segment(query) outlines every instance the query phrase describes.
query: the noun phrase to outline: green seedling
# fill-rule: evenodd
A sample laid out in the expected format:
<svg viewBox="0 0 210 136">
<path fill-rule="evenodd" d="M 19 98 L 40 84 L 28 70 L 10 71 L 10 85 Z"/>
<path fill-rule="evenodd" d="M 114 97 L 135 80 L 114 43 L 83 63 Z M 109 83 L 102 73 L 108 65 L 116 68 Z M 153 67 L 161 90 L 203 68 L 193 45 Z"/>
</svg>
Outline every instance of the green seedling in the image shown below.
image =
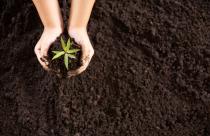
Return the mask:
<svg viewBox="0 0 210 136">
<path fill-rule="evenodd" d="M 61 45 L 63 50 L 59 51 L 51 51 L 55 54 L 52 59 L 53 60 L 57 59 L 59 58 L 63 56 L 64 56 L 64 63 L 67 70 L 69 69 L 69 64 L 71 63 L 71 59 L 76 59 L 76 54 L 79 50 L 80 52 L 80 49 L 73 49 L 72 47 L 73 43 L 74 42 L 70 40 L 70 37 L 67 42 L 66 44 L 64 40 L 61 36 Z M 70 61 L 69 59 L 70 57 Z"/>
</svg>

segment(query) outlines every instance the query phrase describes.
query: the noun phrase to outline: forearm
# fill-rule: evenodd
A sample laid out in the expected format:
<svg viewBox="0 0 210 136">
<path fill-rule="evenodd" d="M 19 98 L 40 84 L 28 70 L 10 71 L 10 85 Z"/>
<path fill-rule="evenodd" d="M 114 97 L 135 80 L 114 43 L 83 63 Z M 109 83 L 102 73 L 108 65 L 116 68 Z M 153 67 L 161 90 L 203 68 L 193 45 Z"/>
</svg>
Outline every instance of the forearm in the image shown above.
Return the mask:
<svg viewBox="0 0 210 136">
<path fill-rule="evenodd" d="M 43 24 L 45 29 L 49 28 L 50 29 L 62 29 L 63 27 L 61 12 L 59 6 L 59 5 L 57 0 L 32 0 L 37 10 Z"/>
<path fill-rule="evenodd" d="M 93 6 L 95 2 L 95 0 L 72 0 L 71 7 L 69 23 L 69 29 L 74 28 L 86 28 L 90 17 Z"/>
</svg>

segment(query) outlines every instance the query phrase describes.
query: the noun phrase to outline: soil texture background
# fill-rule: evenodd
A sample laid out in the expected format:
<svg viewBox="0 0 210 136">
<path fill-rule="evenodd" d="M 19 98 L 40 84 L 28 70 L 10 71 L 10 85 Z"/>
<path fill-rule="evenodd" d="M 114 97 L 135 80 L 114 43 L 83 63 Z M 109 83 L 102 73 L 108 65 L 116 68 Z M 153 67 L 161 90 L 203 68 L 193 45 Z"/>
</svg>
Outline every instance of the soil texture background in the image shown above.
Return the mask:
<svg viewBox="0 0 210 136">
<path fill-rule="evenodd" d="M 88 27 L 88 32 L 95 50 L 95 54 L 86 72 L 79 76 L 69 79 L 65 79 L 61 80 L 55 76 L 49 74 L 42 69 L 34 53 L 34 47 L 42 33 L 43 27 L 33 4 L 31 0 L 0 0 L 0 136 L 210 136 L 210 4 L 209 0 L 122 0 L 118 1 L 110 0 L 97 0 Z"/>
</svg>

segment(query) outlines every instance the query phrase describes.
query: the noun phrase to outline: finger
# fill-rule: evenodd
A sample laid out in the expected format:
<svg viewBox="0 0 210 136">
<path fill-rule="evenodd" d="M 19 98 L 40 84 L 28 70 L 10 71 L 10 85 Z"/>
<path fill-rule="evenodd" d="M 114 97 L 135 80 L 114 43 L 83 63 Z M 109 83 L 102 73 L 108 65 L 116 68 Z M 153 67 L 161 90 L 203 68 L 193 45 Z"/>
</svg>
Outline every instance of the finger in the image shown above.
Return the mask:
<svg viewBox="0 0 210 136">
<path fill-rule="evenodd" d="M 89 55 L 87 54 L 90 54 L 90 47 L 92 47 L 92 44 L 91 46 L 89 39 L 88 41 L 88 37 L 83 35 L 79 35 L 76 33 L 72 33 L 70 34 L 72 38 L 73 37 L 78 46 L 80 46 L 82 54 L 81 55 L 81 64 L 82 64 L 86 63 L 84 62 L 85 58 Z"/>
<path fill-rule="evenodd" d="M 36 45 L 34 49 L 35 54 L 38 56 L 40 56 L 41 48 L 41 40 L 42 42 L 41 38 Z M 39 62 L 41 60 L 43 62 L 45 62 L 45 60 L 40 57 L 39 59 L 38 57 Z"/>
<path fill-rule="evenodd" d="M 40 52 L 37 56 L 38 60 L 43 68 L 48 71 L 50 71 L 50 70 L 46 63 L 41 60 L 41 57 Z"/>
<path fill-rule="evenodd" d="M 88 65 L 89 64 L 82 66 L 76 70 L 72 71 L 69 71 L 67 75 L 68 77 L 69 78 L 80 74 L 85 71 Z"/>
<path fill-rule="evenodd" d="M 75 70 L 69 71 L 67 75 L 68 75 L 69 78 L 73 76 L 79 75 L 80 74 L 86 70 L 91 60 L 92 56 L 88 55 L 90 56 L 86 57 L 85 63 L 80 67 L 79 68 Z"/>
<path fill-rule="evenodd" d="M 94 51 L 91 45 L 87 46 L 82 46 L 82 53 L 81 62 L 82 66 L 75 70 L 71 71 L 68 72 L 68 77 L 76 76 L 76 75 L 80 74 L 85 71 L 89 64 L 91 60 L 93 55 L 94 55 Z"/>
<path fill-rule="evenodd" d="M 34 49 L 35 54 L 37 55 L 37 53 L 41 50 L 40 41 L 41 40 L 39 40 L 36 45 Z"/>
<path fill-rule="evenodd" d="M 48 71 L 50 71 L 50 70 L 45 63 L 41 60 L 41 55 L 40 54 L 41 48 L 40 43 L 39 41 L 35 47 L 35 53 L 39 62 L 44 69 Z"/>
<path fill-rule="evenodd" d="M 41 43 L 41 49 L 40 53 L 41 59 L 42 60 L 47 63 L 49 63 L 48 60 L 48 51 L 50 47 L 51 43 L 52 42 L 47 42 L 45 41 Z"/>
<path fill-rule="evenodd" d="M 81 48 L 82 52 L 81 59 L 81 65 L 83 65 L 87 62 L 85 61 L 89 61 L 92 57 L 94 53 L 94 51 L 91 45 L 87 45 L 89 46 L 82 46 L 82 50 Z"/>
</svg>

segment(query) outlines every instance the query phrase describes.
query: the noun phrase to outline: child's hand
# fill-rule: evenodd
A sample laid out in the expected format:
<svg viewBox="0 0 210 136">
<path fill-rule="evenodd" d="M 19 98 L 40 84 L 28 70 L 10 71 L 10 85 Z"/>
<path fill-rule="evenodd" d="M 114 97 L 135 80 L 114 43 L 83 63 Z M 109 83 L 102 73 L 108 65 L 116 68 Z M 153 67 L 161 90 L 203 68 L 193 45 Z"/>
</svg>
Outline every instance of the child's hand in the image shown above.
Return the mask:
<svg viewBox="0 0 210 136">
<path fill-rule="evenodd" d="M 62 30 L 58 29 L 44 29 L 44 32 L 43 32 L 41 37 L 37 43 L 34 49 L 34 51 L 36 55 L 38 60 L 42 66 L 45 70 L 50 71 L 49 67 L 48 66 L 49 62 L 47 61 L 48 51 L 51 45 L 57 38 L 58 37 L 59 37 L 62 32 Z"/>
<path fill-rule="evenodd" d="M 89 64 L 91 60 L 93 55 L 94 55 L 94 50 L 88 36 L 86 28 L 70 28 L 69 33 L 70 37 L 74 39 L 77 44 L 81 46 L 82 55 L 81 57 L 81 61 L 80 59 L 82 66 L 75 70 L 71 71 L 68 72 L 68 77 L 76 76 L 77 75 L 83 72 L 84 71 L 85 71 Z"/>
</svg>

